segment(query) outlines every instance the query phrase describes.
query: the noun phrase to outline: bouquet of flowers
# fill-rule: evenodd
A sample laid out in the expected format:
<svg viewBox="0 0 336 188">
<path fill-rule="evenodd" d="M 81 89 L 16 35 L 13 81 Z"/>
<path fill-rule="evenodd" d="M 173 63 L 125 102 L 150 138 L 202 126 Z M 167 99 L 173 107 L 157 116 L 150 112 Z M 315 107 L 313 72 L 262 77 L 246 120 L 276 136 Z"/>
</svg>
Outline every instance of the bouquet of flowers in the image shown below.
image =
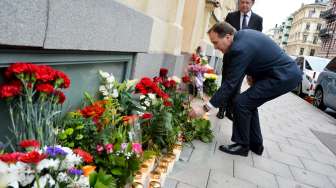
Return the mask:
<svg viewBox="0 0 336 188">
<path fill-rule="evenodd" d="M 18 62 L 9 66 L 5 72 L 6 83 L 0 85 L 0 99 L 6 100 L 8 102 L 10 118 L 11 118 L 12 126 L 10 129 L 15 139 L 13 143 L 17 143 L 21 140 L 30 139 L 35 139 L 41 142 L 42 145 L 54 145 L 56 140 L 57 126 L 57 121 L 61 111 L 61 107 L 65 100 L 65 96 L 61 89 L 67 89 L 70 85 L 70 81 L 67 75 L 62 72 L 45 65 L 37 65 L 30 63 L 22 63 Z"/>
<path fill-rule="evenodd" d="M 213 72 L 213 69 L 208 65 L 208 61 L 206 57 L 201 57 L 196 54 L 193 54 L 191 58 L 191 62 L 188 67 L 189 76 L 191 77 L 193 82 L 194 88 L 198 89 L 197 90 L 197 94 L 202 98 L 203 98 L 203 87 L 204 77 L 204 73 L 208 73 Z M 192 92 L 193 94 L 196 92 Z"/>
<path fill-rule="evenodd" d="M 94 171 L 95 167 L 90 165 L 83 166 L 85 164 L 89 164 L 93 162 L 93 157 L 88 153 L 80 149 L 73 150 L 69 148 L 60 146 L 51 146 L 40 148 L 40 143 L 35 140 L 22 140 L 19 145 L 24 148 L 25 152 L 17 152 L 1 154 L 0 157 L 0 186 L 5 187 L 9 186 L 14 188 L 23 187 L 43 188 L 70 187 L 74 187 L 89 188 L 90 186 L 88 176 Z"/>
<path fill-rule="evenodd" d="M 218 75 L 214 74 L 205 73 L 204 75 L 205 81 L 204 79 L 204 84 L 203 89 L 204 87 L 204 91 L 207 95 L 211 96 L 216 92 L 218 87 L 216 82 L 217 78 L 217 76 Z"/>
</svg>

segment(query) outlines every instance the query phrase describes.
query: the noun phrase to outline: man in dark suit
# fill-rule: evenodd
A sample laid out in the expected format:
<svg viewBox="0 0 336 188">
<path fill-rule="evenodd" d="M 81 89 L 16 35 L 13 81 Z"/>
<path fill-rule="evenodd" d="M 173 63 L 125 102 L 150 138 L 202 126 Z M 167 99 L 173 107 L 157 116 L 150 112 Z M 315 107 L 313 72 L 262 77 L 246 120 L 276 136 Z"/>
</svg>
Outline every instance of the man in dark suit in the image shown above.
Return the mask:
<svg viewBox="0 0 336 188">
<path fill-rule="evenodd" d="M 228 14 L 226 17 L 225 21 L 233 26 L 237 31 L 243 29 L 253 29 L 261 32 L 263 27 L 263 18 L 258 15 L 252 12 L 251 9 L 255 1 L 256 0 L 239 0 L 239 10 Z M 224 113 L 226 110 L 226 116 L 230 119 L 232 120 L 232 102 L 235 96 L 239 94 L 240 93 L 240 89 L 241 83 L 237 88 L 236 92 L 230 97 L 231 99 L 229 104 L 226 109 L 220 107 L 217 116 L 220 120 L 224 118 Z M 227 67 L 227 61 L 224 55 L 223 59 L 222 76 L 222 78 L 225 78 Z M 252 79 L 249 76 L 248 79 Z"/>
<path fill-rule="evenodd" d="M 213 108 L 217 108 L 220 106 L 227 106 L 230 97 L 241 80 L 246 75 L 251 75 L 254 79 L 254 84 L 247 90 L 237 96 L 234 101 L 233 126 L 233 131 L 231 140 L 236 143 L 227 146 L 223 145 L 219 147 L 220 150 L 229 154 L 247 156 L 250 150 L 261 156 L 263 150 L 263 139 L 261 133 L 257 108 L 266 102 L 271 100 L 292 90 L 302 81 L 302 75 L 295 62 L 275 43 L 263 33 L 253 30 L 247 29 L 236 32 L 234 28 L 226 22 L 222 22 L 214 25 L 208 32 L 209 37 L 215 48 L 223 52 L 227 57 L 229 61 L 227 74 L 222 85 L 212 97 L 208 103 L 203 106 L 193 105 L 190 115 L 194 117 L 203 115 L 206 112 Z"/>
</svg>

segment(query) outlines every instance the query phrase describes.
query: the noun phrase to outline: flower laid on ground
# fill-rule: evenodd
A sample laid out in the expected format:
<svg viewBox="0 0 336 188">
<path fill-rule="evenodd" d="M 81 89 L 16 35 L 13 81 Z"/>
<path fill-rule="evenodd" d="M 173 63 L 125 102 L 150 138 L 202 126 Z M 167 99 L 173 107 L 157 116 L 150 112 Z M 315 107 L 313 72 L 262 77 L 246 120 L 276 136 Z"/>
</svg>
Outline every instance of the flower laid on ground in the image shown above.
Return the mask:
<svg viewBox="0 0 336 188">
<path fill-rule="evenodd" d="M 14 142 L 18 143 L 20 140 L 34 139 L 39 140 L 42 145 L 53 145 L 56 141 L 57 123 L 61 110 L 61 106 L 65 100 L 65 96 L 62 90 L 70 87 L 70 79 L 66 74 L 47 65 L 37 65 L 30 63 L 16 62 L 18 63 L 11 64 L 5 71 L 5 83 L 0 85 L 0 99 L 6 100 L 9 107 L 9 113 L 12 120 L 12 126 L 10 130 L 14 137 Z M 15 144 L 11 144 L 13 149 Z"/>
</svg>

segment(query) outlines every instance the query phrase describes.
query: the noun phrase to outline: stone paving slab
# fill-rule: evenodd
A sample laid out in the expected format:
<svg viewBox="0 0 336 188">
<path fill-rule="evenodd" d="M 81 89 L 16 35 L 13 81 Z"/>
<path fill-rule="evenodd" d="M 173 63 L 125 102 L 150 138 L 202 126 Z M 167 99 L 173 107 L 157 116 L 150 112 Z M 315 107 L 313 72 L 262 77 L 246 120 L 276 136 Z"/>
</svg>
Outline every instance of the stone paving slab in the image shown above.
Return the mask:
<svg viewBox="0 0 336 188">
<path fill-rule="evenodd" d="M 262 156 L 255 155 L 250 152 L 248 157 L 243 157 L 226 154 L 218 150 L 218 147 L 223 144 L 231 144 L 232 122 L 227 119 L 220 120 L 215 117 L 216 111 L 211 112 L 209 117 L 213 127 L 215 138 L 212 143 L 206 144 L 199 141 L 193 141 L 195 148 L 188 147 L 184 147 L 180 160 L 176 164 L 173 171 L 169 176 L 169 188 L 176 184 L 176 188 L 220 188 L 267 187 L 294 188 L 328 187 L 332 187 L 336 188 L 336 157 L 312 132 L 312 130 L 336 135 L 336 119 L 317 109 L 293 94 L 289 93 L 278 98 L 263 105 L 259 110 L 262 133 L 263 133 L 265 150 Z"/>
</svg>

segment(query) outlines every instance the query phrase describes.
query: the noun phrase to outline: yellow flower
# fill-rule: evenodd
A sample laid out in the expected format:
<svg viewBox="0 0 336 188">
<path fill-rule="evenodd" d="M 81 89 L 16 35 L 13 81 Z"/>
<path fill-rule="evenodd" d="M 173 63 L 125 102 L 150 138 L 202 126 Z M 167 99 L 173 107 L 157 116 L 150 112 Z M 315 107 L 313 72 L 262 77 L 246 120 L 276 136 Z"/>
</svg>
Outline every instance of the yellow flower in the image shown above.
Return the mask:
<svg viewBox="0 0 336 188">
<path fill-rule="evenodd" d="M 205 73 L 204 76 L 206 79 L 211 79 L 216 80 L 217 79 L 217 75 L 215 74 L 213 74 Z"/>
</svg>

